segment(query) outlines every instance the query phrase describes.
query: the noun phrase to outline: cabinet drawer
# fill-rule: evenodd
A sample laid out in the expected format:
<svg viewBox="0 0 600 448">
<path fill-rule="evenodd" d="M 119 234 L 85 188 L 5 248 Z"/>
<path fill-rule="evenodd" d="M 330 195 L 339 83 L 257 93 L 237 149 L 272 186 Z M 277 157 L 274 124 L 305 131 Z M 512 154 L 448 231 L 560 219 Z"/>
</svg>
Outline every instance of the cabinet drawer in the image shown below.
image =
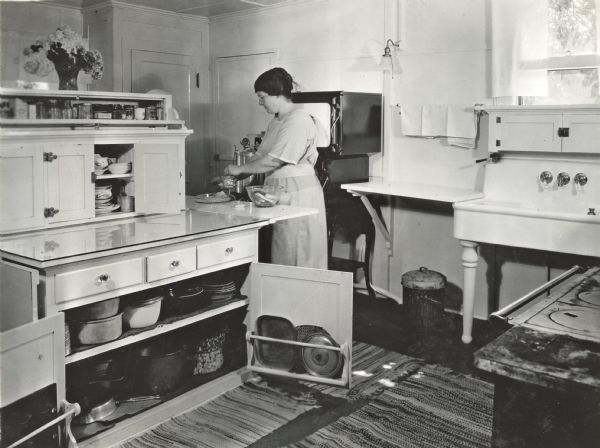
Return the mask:
<svg viewBox="0 0 600 448">
<path fill-rule="evenodd" d="M 217 241 L 208 242 L 197 245 L 197 268 L 200 269 L 211 266 L 229 262 L 249 257 L 256 256 L 256 236 L 253 234 L 235 238 L 222 239 Z"/>
<path fill-rule="evenodd" d="M 175 251 L 171 251 L 166 253 L 154 255 L 147 257 L 147 281 L 151 282 L 163 279 L 194 271 L 196 268 L 196 246 Z"/>
<path fill-rule="evenodd" d="M 57 274 L 56 277 L 56 303 L 93 295 L 125 287 L 143 283 L 143 258 L 134 259 L 100 265 Z"/>
</svg>

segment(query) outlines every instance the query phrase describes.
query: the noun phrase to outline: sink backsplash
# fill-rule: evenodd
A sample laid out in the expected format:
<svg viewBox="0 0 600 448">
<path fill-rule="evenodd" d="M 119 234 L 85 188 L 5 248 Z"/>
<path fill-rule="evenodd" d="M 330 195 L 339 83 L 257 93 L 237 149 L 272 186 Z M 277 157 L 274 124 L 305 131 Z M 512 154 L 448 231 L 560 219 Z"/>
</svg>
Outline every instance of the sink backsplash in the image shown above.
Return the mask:
<svg viewBox="0 0 600 448">
<path fill-rule="evenodd" d="M 504 156 L 498 163 L 488 163 L 486 167 L 484 189 L 485 201 L 497 201 L 510 203 L 520 208 L 534 209 L 544 211 L 549 211 L 586 214 L 590 208 L 596 208 L 596 213 L 600 214 L 600 157 L 587 155 L 542 154 L 523 153 Z M 559 173 L 566 173 L 570 179 L 563 187 L 558 185 Z M 539 177 L 545 171 L 552 175 L 552 180 L 546 184 Z M 586 185 L 581 185 L 583 176 L 579 176 L 579 183 L 575 183 L 575 178 L 578 173 L 584 174 L 587 179 Z"/>
</svg>

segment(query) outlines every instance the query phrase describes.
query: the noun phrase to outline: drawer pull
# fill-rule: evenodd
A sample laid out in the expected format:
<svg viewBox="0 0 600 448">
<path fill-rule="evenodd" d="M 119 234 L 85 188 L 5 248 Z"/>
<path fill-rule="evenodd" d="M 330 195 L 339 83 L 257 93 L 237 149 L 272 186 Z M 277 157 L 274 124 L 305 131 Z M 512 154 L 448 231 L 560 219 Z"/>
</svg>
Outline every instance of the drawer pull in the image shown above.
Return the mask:
<svg viewBox="0 0 600 448">
<path fill-rule="evenodd" d="M 179 260 L 175 260 L 171 262 L 170 265 L 171 268 L 176 268 L 180 265 L 180 261 Z"/>
<path fill-rule="evenodd" d="M 225 249 L 225 254 L 227 255 L 231 255 L 233 253 L 234 249 L 234 247 L 229 247 Z"/>
<path fill-rule="evenodd" d="M 110 278 L 108 274 L 102 274 L 97 277 L 95 281 L 96 284 L 99 285 L 103 283 L 108 281 L 109 279 Z"/>
</svg>

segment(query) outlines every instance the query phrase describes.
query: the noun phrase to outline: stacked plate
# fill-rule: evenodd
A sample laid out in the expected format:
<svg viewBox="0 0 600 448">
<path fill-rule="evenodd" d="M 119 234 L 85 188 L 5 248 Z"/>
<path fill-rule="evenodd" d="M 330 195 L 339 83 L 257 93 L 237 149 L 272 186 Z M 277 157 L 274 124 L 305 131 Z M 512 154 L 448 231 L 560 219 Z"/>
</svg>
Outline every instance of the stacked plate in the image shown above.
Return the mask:
<svg viewBox="0 0 600 448">
<path fill-rule="evenodd" d="M 111 174 L 125 174 L 130 172 L 132 167 L 132 166 L 131 162 L 125 162 L 123 163 L 113 163 L 109 165 L 108 164 L 108 169 Z"/>
<path fill-rule="evenodd" d="M 113 198 L 112 189 L 112 185 L 97 185 L 95 188 L 95 206 L 96 216 L 107 214 L 119 209 L 120 205 L 114 203 Z"/>
<path fill-rule="evenodd" d="M 217 281 L 208 281 L 202 284 L 204 291 L 210 298 L 211 302 L 215 304 L 219 304 L 230 300 L 234 298 L 238 295 L 238 291 L 236 286 L 233 281 L 227 281 L 223 282 Z"/>
</svg>

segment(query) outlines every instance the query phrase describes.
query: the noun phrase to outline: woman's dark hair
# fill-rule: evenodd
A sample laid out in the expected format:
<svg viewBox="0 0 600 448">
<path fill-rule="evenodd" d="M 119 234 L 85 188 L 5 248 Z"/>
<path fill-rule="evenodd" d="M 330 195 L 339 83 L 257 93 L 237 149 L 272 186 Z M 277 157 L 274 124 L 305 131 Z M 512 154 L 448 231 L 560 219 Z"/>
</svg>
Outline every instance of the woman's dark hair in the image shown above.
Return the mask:
<svg viewBox="0 0 600 448">
<path fill-rule="evenodd" d="M 261 74 L 256 80 L 254 84 L 255 93 L 261 91 L 267 93 L 268 95 L 275 96 L 281 95 L 291 100 L 291 93 L 294 87 L 295 83 L 292 78 L 292 77 L 284 68 L 276 67 Z"/>
</svg>

